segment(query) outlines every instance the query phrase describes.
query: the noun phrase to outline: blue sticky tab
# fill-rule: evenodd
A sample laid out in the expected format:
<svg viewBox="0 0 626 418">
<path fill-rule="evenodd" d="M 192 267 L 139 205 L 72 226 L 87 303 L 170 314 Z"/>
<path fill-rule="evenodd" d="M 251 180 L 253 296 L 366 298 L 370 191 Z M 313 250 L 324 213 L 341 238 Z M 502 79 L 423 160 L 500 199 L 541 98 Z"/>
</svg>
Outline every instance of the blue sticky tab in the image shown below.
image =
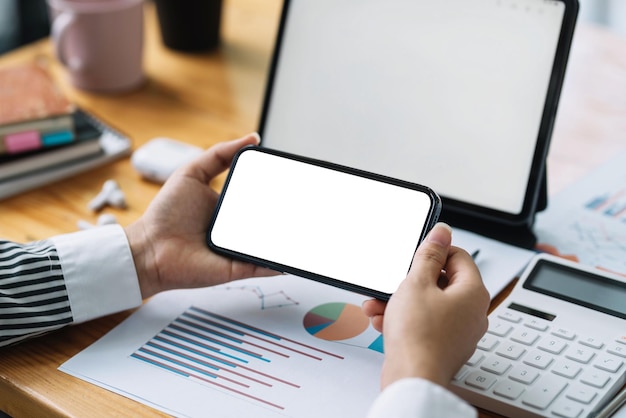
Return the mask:
<svg viewBox="0 0 626 418">
<path fill-rule="evenodd" d="M 74 135 L 72 131 L 60 131 L 62 132 L 47 133 L 42 135 L 41 141 L 44 147 L 56 146 L 66 144 L 72 142 L 74 138 Z"/>
</svg>

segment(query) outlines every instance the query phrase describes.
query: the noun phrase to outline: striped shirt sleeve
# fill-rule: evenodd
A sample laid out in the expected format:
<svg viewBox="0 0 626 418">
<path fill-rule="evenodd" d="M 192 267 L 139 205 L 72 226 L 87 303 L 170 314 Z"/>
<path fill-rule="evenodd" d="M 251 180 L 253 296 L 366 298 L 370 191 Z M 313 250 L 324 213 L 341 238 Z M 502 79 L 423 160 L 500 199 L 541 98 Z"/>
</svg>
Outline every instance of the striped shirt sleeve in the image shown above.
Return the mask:
<svg viewBox="0 0 626 418">
<path fill-rule="evenodd" d="M 122 227 L 118 225 L 110 225 L 53 237 L 47 240 L 23 244 L 0 240 L 0 346 L 8 345 L 61 327 L 71 323 L 80 323 L 113 313 L 139 306 L 142 302 L 137 275 L 133 261 L 131 249 Z"/>
<path fill-rule="evenodd" d="M 26 338 L 59 328 L 73 321 L 68 294 L 58 254 L 52 242 L 46 240 L 25 244 L 18 244 L 6 241 L 0 241 L 0 346 L 11 344 Z"/>
</svg>

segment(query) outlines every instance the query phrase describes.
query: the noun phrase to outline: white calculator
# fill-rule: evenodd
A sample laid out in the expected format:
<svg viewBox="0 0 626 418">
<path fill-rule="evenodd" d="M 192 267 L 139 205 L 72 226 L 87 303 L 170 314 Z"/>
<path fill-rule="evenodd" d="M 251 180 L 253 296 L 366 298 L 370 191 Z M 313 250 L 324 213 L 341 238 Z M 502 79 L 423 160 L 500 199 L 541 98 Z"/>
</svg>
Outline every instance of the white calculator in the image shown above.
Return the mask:
<svg viewBox="0 0 626 418">
<path fill-rule="evenodd" d="M 511 293 L 489 316 L 489 327 L 469 361 L 459 370 L 451 386 L 451 390 L 475 406 L 509 417 L 593 417 L 618 391 L 626 382 L 626 278 L 591 268 L 556 257 L 542 254 L 533 258 Z"/>
</svg>

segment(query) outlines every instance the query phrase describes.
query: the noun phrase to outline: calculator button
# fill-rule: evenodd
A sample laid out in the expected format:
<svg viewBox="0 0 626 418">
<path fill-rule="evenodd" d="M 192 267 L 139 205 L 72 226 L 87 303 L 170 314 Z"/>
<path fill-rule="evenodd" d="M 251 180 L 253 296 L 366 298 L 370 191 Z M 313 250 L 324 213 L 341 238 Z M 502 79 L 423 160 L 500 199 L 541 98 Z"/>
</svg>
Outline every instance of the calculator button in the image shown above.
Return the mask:
<svg viewBox="0 0 626 418">
<path fill-rule="evenodd" d="M 572 379 L 577 376 L 580 371 L 581 371 L 581 367 L 576 364 L 572 362 L 568 361 L 558 360 L 555 364 L 551 371 L 555 374 Z"/>
<path fill-rule="evenodd" d="M 511 335 L 510 340 L 527 345 L 531 345 L 539 338 L 539 334 L 533 331 L 521 329 L 519 329 Z"/>
<path fill-rule="evenodd" d="M 626 345 L 619 345 L 615 344 L 617 345 L 609 346 L 607 349 L 608 352 L 612 354 L 618 355 L 618 356 L 626 358 Z"/>
<path fill-rule="evenodd" d="M 513 328 L 513 326 L 501 321 L 493 321 L 495 322 L 490 322 L 489 327 L 487 332 L 494 335 L 501 337 L 503 337 L 507 335 Z"/>
<path fill-rule="evenodd" d="M 561 328 L 560 328 L 553 330 L 551 333 L 556 336 L 569 340 L 573 340 L 576 336 L 577 335 L 573 332 L 567 329 Z"/>
<path fill-rule="evenodd" d="M 513 400 L 517 399 L 524 391 L 524 386 L 514 382 L 504 380 L 499 382 L 494 389 L 494 394 Z"/>
<path fill-rule="evenodd" d="M 578 405 L 572 402 L 568 402 L 567 400 L 558 400 L 552 408 L 552 414 L 559 417 L 570 418 L 575 418 L 579 417 L 583 409 Z"/>
<path fill-rule="evenodd" d="M 560 354 L 567 345 L 562 339 L 548 337 L 541 340 L 537 347 L 542 350 L 554 354 Z"/>
<path fill-rule="evenodd" d="M 595 370 L 591 369 L 584 372 L 581 376 L 580 380 L 581 382 L 598 388 L 602 388 L 609 382 L 610 378 L 607 374 L 600 371 Z"/>
<path fill-rule="evenodd" d="M 626 344 L 626 335 L 623 335 L 616 338 L 616 342 L 623 344 Z"/>
<path fill-rule="evenodd" d="M 588 337 L 584 338 L 580 338 L 579 343 L 596 349 L 601 349 L 604 345 L 604 343 L 600 340 L 596 338 L 592 337 Z"/>
<path fill-rule="evenodd" d="M 546 331 L 548 328 L 548 324 L 547 324 L 543 321 L 532 319 L 525 323 L 524 322 L 524 326 L 540 331 Z"/>
<path fill-rule="evenodd" d="M 550 363 L 552 363 L 553 359 L 549 354 L 538 351 L 532 351 L 526 356 L 523 361 L 524 363 L 540 369 L 546 369 Z"/>
<path fill-rule="evenodd" d="M 566 397 L 573 400 L 586 404 L 589 404 L 595 397 L 597 393 L 596 391 L 588 386 L 575 383 L 569 387 L 566 393 Z"/>
<path fill-rule="evenodd" d="M 498 317 L 505 320 L 515 323 L 519 323 L 522 319 L 521 315 L 511 311 L 505 311 L 498 314 Z"/>
<path fill-rule="evenodd" d="M 480 339 L 477 345 L 477 348 L 486 351 L 491 351 L 497 344 L 499 340 L 496 336 L 487 333 Z"/>
<path fill-rule="evenodd" d="M 540 409 L 546 409 L 553 401 L 565 388 L 567 384 L 563 379 L 546 373 L 545 375 L 541 376 L 538 382 L 534 384 L 530 390 L 523 395 L 522 402 L 525 404 Z"/>
<path fill-rule="evenodd" d="M 470 369 L 470 368 L 464 365 L 459 370 L 454 376 L 453 380 L 458 381 L 462 380 Z"/>
<path fill-rule="evenodd" d="M 456 381 L 461 381 L 468 372 L 471 369 L 467 366 L 465 365 L 463 366 L 462 366 L 456 374 L 453 379 Z"/>
<path fill-rule="evenodd" d="M 479 371 L 474 371 L 466 378 L 465 383 L 470 386 L 480 389 L 487 390 L 496 382 L 496 378 L 486 373 Z"/>
<path fill-rule="evenodd" d="M 486 371 L 488 371 L 498 375 L 502 375 L 511 367 L 511 363 L 497 356 L 490 356 L 483 362 L 480 368 Z"/>
<path fill-rule="evenodd" d="M 465 363 L 469 366 L 475 366 L 481 362 L 484 358 L 485 356 L 481 353 L 477 351 L 470 357 L 470 359 Z"/>
<path fill-rule="evenodd" d="M 603 355 L 598 358 L 594 364 L 594 367 L 603 370 L 613 373 L 617 372 L 621 367 L 623 365 L 623 361 L 618 358 L 614 356 L 607 355 Z"/>
<path fill-rule="evenodd" d="M 535 381 L 539 374 L 537 371 L 531 368 L 524 365 L 516 365 L 510 372 L 508 377 L 511 379 L 528 385 Z"/>
<path fill-rule="evenodd" d="M 580 346 L 571 346 L 565 353 L 565 357 L 572 360 L 582 363 L 586 364 L 594 357 L 594 352 L 590 349 Z"/>
<path fill-rule="evenodd" d="M 496 354 L 510 359 L 515 360 L 519 359 L 525 351 L 523 347 L 517 344 L 507 342 L 500 345 L 496 351 Z"/>
</svg>

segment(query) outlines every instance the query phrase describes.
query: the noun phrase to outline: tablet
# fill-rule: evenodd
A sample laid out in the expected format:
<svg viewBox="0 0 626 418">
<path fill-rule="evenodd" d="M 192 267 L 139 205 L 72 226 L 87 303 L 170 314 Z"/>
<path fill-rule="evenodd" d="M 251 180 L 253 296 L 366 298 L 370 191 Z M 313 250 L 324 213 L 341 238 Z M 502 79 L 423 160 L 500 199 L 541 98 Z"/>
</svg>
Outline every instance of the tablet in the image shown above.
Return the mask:
<svg viewBox="0 0 626 418">
<path fill-rule="evenodd" d="M 269 78 L 260 128 L 263 146 L 329 161 L 429 186 L 442 196 L 444 213 L 451 211 L 513 225 L 532 225 L 544 174 L 546 157 L 578 9 L 577 0 L 286 0 Z"/>
</svg>

